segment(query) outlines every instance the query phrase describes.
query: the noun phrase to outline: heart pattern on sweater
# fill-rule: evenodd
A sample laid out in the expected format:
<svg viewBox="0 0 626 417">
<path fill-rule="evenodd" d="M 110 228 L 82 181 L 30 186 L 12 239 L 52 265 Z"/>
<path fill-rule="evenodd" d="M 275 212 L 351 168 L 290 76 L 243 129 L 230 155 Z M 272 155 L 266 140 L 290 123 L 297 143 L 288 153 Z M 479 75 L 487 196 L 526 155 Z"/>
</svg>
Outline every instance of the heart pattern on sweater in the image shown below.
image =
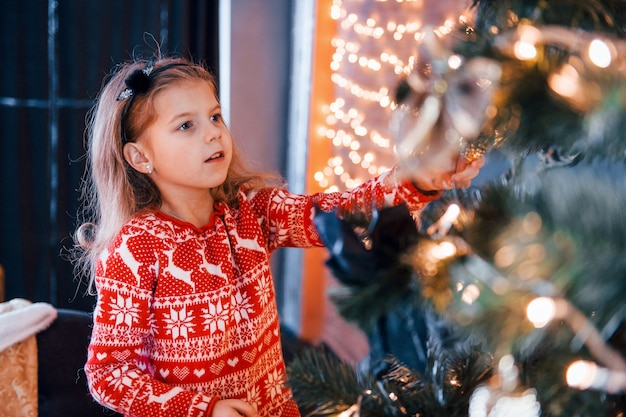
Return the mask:
<svg viewBox="0 0 626 417">
<path fill-rule="evenodd" d="M 181 368 L 177 366 L 176 366 L 173 371 L 174 375 L 180 380 L 181 380 L 185 379 L 190 372 L 188 368 L 187 367 L 183 367 Z"/>
<path fill-rule="evenodd" d="M 114 351 L 112 354 L 115 359 L 119 361 L 123 361 L 131 354 L 130 350 L 126 349 L 126 350 L 119 352 L 121 351 Z"/>
<path fill-rule="evenodd" d="M 246 361 L 250 363 L 252 363 L 254 360 L 256 356 L 256 352 L 253 350 L 251 351 L 246 351 L 242 354 L 242 358 Z"/>
<path fill-rule="evenodd" d="M 210 367 L 210 371 L 216 375 L 220 373 L 225 365 L 224 361 L 220 361 L 219 363 L 215 363 Z"/>
</svg>

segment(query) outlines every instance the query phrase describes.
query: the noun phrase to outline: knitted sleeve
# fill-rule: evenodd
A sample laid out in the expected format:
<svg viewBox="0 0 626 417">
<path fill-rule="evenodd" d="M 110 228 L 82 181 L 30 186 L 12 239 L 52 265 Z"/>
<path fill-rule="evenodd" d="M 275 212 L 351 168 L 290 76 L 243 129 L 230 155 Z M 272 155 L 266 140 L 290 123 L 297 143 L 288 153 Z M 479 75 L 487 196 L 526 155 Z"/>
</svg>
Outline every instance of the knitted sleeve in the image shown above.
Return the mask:
<svg viewBox="0 0 626 417">
<path fill-rule="evenodd" d="M 368 216 L 374 210 L 406 203 L 410 211 L 422 210 L 427 203 L 438 197 L 442 193 L 436 193 L 427 195 L 417 190 L 410 182 L 402 183 L 397 183 L 395 179 L 395 170 L 391 170 L 349 191 L 330 193 L 318 193 L 310 195 L 303 195 L 293 194 L 281 189 L 264 190 L 256 194 L 252 199 L 252 203 L 256 212 L 266 224 L 270 250 L 279 247 L 310 247 L 323 245 L 315 228 L 313 221 L 316 207 L 327 212 L 337 209 L 339 212 L 362 213 Z"/>
<path fill-rule="evenodd" d="M 158 381 L 150 375 L 150 364 L 144 353 L 144 347 L 150 339 L 152 290 L 158 266 L 156 251 L 162 244 L 155 236 L 136 227 L 126 225 L 120 233 L 107 252 L 101 258 L 96 271 L 96 285 L 98 296 L 93 319 L 94 323 L 85 368 L 90 391 L 95 399 L 104 406 L 126 415 L 141 417 L 210 416 L 216 398 L 212 398 Z"/>
</svg>

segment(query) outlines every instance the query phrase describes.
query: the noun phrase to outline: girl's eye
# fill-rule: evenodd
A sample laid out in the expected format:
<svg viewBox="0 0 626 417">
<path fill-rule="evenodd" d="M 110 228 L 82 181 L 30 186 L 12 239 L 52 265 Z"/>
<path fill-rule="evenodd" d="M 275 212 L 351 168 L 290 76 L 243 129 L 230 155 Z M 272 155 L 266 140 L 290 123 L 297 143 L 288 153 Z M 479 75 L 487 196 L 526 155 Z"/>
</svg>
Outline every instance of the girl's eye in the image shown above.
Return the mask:
<svg viewBox="0 0 626 417">
<path fill-rule="evenodd" d="M 219 113 L 216 114 L 211 116 L 211 121 L 214 122 L 220 122 L 222 119 L 222 115 Z"/>
<path fill-rule="evenodd" d="M 192 127 L 192 123 L 190 122 L 186 122 L 182 124 L 181 124 L 178 129 L 181 130 L 187 130 L 191 128 Z"/>
</svg>

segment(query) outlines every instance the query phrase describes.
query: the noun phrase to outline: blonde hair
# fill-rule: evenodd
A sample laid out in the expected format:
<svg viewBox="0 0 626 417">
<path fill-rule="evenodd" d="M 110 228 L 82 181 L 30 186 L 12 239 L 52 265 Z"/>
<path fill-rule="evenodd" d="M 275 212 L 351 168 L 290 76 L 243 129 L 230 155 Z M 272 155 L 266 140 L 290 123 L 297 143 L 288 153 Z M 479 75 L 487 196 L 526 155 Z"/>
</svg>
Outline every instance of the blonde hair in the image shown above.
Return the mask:
<svg viewBox="0 0 626 417">
<path fill-rule="evenodd" d="M 80 279 L 89 276 L 88 293 L 94 294 L 93 284 L 96 263 L 100 255 L 111 243 L 123 225 L 136 213 L 145 209 L 159 209 L 161 202 L 159 190 L 147 175 L 135 171 L 124 159 L 123 147 L 126 142 L 133 142 L 157 117 L 154 104 L 156 95 L 164 89 L 179 81 L 200 79 L 209 83 L 217 97 L 217 88 L 214 76 L 202 65 L 183 58 L 162 57 L 155 60 L 149 86 L 145 93 L 136 94 L 124 100 L 118 100 L 119 94 L 127 88 L 125 81 L 133 72 L 145 69 L 150 61 L 141 59 L 118 65 L 97 97 L 95 105 L 87 115 L 87 157 L 85 174 L 82 182 L 80 199 L 82 204 L 78 214 L 79 224 L 74 234 L 74 246 L 70 256 L 74 263 L 76 276 Z M 211 190 L 214 199 L 232 205 L 237 204 L 237 196 L 241 189 L 250 190 L 259 189 L 269 185 L 283 186 L 282 179 L 276 174 L 256 172 L 248 168 L 237 146 L 233 142 L 233 155 L 226 179 L 223 184 Z"/>
</svg>

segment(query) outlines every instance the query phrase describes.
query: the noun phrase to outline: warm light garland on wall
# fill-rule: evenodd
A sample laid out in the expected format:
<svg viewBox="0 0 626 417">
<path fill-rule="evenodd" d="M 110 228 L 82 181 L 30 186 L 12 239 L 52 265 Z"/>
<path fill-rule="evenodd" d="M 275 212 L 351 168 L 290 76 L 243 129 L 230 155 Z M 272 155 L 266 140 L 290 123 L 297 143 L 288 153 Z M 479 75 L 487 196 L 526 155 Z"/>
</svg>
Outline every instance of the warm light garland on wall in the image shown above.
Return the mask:
<svg viewBox="0 0 626 417">
<path fill-rule="evenodd" d="M 423 37 L 423 30 L 426 25 L 432 26 L 432 4 L 427 7 L 424 0 L 394 0 L 386 1 L 334 0 L 330 9 L 330 18 L 337 22 L 337 35 L 331 42 L 334 51 L 331 63 L 331 78 L 334 88 L 334 101 L 323 105 L 322 111 L 325 119 L 316 129 L 317 137 L 332 143 L 332 156 L 314 174 L 314 179 L 321 188 L 327 191 L 341 190 L 359 185 L 367 179 L 380 174 L 396 163 L 393 145 L 388 133 L 389 118 L 395 105 L 393 98 L 398 80 L 411 71 L 415 63 L 417 47 Z M 444 18 L 443 23 L 435 27 L 435 32 L 445 36 L 459 20 L 458 8 L 453 7 L 450 18 Z M 447 7 L 444 0 L 439 8 Z"/>
</svg>

